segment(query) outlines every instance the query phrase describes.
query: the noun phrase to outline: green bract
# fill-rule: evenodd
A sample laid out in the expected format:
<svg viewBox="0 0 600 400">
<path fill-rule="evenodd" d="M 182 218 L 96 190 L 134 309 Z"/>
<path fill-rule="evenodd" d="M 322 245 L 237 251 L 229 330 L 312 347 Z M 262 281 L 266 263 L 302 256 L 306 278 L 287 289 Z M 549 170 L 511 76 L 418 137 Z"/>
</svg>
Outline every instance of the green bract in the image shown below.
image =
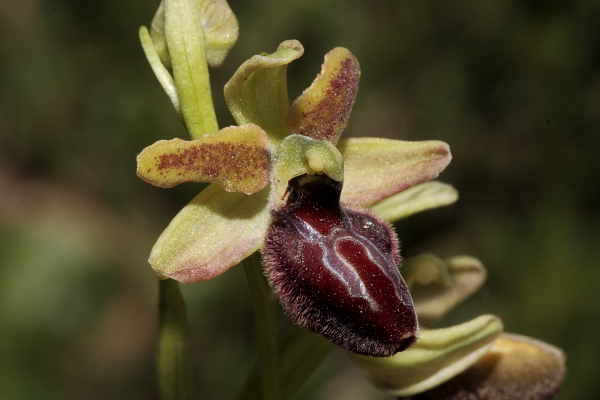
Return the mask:
<svg viewBox="0 0 600 400">
<path fill-rule="evenodd" d="M 237 20 L 225 0 L 163 0 L 153 20 L 151 33 L 144 27 L 140 27 L 140 36 L 145 53 L 159 81 L 169 96 L 180 118 L 185 123 L 191 138 L 196 139 L 207 133 L 217 133 L 219 129 L 217 123 L 211 96 L 208 67 L 220 65 L 237 40 L 238 34 Z"/>
</svg>

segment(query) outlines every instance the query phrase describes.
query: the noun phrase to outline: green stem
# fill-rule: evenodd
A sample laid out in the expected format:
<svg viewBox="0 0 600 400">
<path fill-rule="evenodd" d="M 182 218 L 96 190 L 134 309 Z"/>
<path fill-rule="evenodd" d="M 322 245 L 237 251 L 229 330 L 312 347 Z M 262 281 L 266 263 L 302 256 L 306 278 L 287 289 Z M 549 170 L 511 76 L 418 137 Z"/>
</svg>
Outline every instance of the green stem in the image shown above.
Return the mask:
<svg viewBox="0 0 600 400">
<path fill-rule="evenodd" d="M 263 273 L 262 267 L 258 253 L 254 253 L 248 259 L 244 261 L 244 268 L 247 279 L 254 311 L 255 321 L 256 343 L 257 343 L 259 364 L 259 374 L 262 400 L 280 400 L 280 377 L 277 341 L 277 301 Z"/>
<path fill-rule="evenodd" d="M 281 364 L 281 372 L 283 384 L 282 391 L 286 399 L 292 398 L 321 363 L 326 356 L 333 347 L 333 344 L 316 334 L 308 331 L 294 323 L 290 322 L 282 331 L 282 345 L 280 350 Z"/>
<path fill-rule="evenodd" d="M 189 334 L 185 303 L 179 288 L 179 283 L 170 279 L 159 281 L 159 328 L 157 350 L 157 377 L 159 396 L 160 400 L 191 400 L 195 398 L 195 393 L 189 351 Z"/>
<path fill-rule="evenodd" d="M 281 330 L 279 336 L 279 351 L 281 386 L 282 399 L 291 399 L 315 370 L 333 347 L 332 343 L 313 333 L 309 332 L 292 322 L 288 322 Z M 255 366 L 248 377 L 243 389 L 238 398 L 240 400 L 260 400 L 260 394 L 259 365 Z"/>
</svg>

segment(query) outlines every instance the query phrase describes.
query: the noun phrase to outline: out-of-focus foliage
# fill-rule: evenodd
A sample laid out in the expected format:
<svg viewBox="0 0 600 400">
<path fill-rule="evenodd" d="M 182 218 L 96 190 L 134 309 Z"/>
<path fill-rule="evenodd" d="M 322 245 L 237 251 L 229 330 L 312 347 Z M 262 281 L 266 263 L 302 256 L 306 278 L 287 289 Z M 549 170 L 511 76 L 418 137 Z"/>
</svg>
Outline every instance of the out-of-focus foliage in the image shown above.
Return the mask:
<svg viewBox="0 0 600 400">
<path fill-rule="evenodd" d="M 507 331 L 534 336 L 563 348 L 568 356 L 566 382 L 556 399 L 588 399 L 597 396 L 600 346 L 600 211 L 600 156 L 600 3 L 587 1 L 479 1 L 331 0 L 253 1 L 231 0 L 230 5 L 240 20 L 240 39 L 223 67 L 212 72 L 215 102 L 222 126 L 233 123 L 226 111 L 220 88 L 248 56 L 273 49 L 284 39 L 300 39 L 308 52 L 289 68 L 293 99 L 319 70 L 322 55 L 335 46 L 347 46 L 361 62 L 362 81 L 346 134 L 379 136 L 412 140 L 439 139 L 450 144 L 455 159 L 441 178 L 459 189 L 461 197 L 455 205 L 409 218 L 397 225 L 405 256 L 427 251 L 444 256 L 471 254 L 482 260 L 490 273 L 485 289 L 437 325 L 451 324 L 488 311 L 502 317 Z M 139 25 L 149 24 L 159 1 L 75 0 L 7 0 L 0 5 L 0 284 L 0 398 L 21 399 L 154 399 L 152 356 L 156 329 L 156 283 L 146 259 L 153 242 L 174 214 L 200 190 L 194 183 L 166 191 L 144 183 L 135 176 L 135 154 L 153 141 L 186 135 L 146 61 L 136 36 Z M 242 271 L 236 267 L 216 280 L 185 287 L 191 317 L 194 361 L 202 398 L 227 399 L 237 392 L 254 357 L 251 314 Z M 314 381 L 327 382 L 321 391 L 307 390 L 297 398 L 358 399 L 376 396 L 336 352 Z"/>
</svg>

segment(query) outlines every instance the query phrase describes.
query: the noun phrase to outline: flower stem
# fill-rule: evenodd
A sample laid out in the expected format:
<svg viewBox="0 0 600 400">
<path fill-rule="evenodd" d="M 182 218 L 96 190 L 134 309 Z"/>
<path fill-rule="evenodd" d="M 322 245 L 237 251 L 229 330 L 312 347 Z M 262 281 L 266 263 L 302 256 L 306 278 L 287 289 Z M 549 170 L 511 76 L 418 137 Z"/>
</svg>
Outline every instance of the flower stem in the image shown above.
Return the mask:
<svg viewBox="0 0 600 400">
<path fill-rule="evenodd" d="M 279 332 L 279 351 L 281 386 L 282 399 L 291 399 L 319 365 L 333 347 L 332 343 L 313 333 L 309 332 L 292 322 L 288 322 Z M 248 377 L 244 387 L 237 399 L 241 400 L 260 400 L 259 366 L 256 365 Z"/>
<path fill-rule="evenodd" d="M 305 381 L 322 361 L 334 345 L 319 336 L 306 330 L 291 322 L 285 325 L 277 335 L 277 301 L 264 276 L 258 253 L 254 254 L 243 262 L 250 290 L 255 315 L 256 331 L 256 338 L 259 356 L 259 362 L 252 371 L 238 399 L 243 400 L 264 400 L 287 399 L 292 398 Z"/>
<path fill-rule="evenodd" d="M 259 374 L 262 400 L 280 400 L 280 384 L 278 351 L 277 338 L 277 301 L 274 294 L 271 290 L 263 273 L 262 267 L 258 253 L 255 253 L 244 262 L 244 268 L 247 279 L 254 311 L 255 321 L 256 343 L 257 343 L 259 364 Z"/>
<path fill-rule="evenodd" d="M 316 369 L 334 346 L 333 344 L 320 336 L 305 329 L 290 321 L 282 330 L 281 337 L 280 355 L 281 359 L 281 373 L 283 382 L 282 391 L 285 399 L 291 399 L 297 392 Z"/>
<path fill-rule="evenodd" d="M 168 279 L 159 281 L 159 328 L 157 350 L 157 381 L 160 400 L 190 400 L 195 399 L 195 390 L 193 381 L 189 351 L 189 337 L 185 303 L 180 291 L 178 282 Z"/>
</svg>

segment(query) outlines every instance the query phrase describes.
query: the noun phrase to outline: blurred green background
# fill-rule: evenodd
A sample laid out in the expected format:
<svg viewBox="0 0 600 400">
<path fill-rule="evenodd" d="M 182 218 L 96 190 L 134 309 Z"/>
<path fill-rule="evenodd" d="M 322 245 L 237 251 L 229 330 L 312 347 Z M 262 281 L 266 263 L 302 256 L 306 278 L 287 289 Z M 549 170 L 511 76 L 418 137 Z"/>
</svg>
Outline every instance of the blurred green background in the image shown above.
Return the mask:
<svg viewBox="0 0 600 400">
<path fill-rule="evenodd" d="M 271 52 L 285 39 L 300 39 L 307 54 L 288 68 L 292 98 L 310 83 L 318 71 L 324 54 L 335 46 L 347 46 L 361 61 L 362 81 L 346 135 L 390 137 L 407 140 L 439 139 L 449 143 L 455 158 L 440 178 L 458 188 L 462 197 L 455 205 L 411 217 L 396 224 L 405 257 L 429 251 L 444 256 L 470 254 L 480 258 L 490 271 L 486 287 L 441 322 L 450 325 L 486 312 L 502 316 L 507 331 L 534 336 L 563 348 L 568 354 L 568 376 L 557 399 L 595 399 L 600 389 L 600 188 L 600 1 L 507 0 L 503 1 L 365 0 L 233 0 L 229 2 L 240 21 L 240 39 L 224 66 L 212 73 L 215 101 L 222 127 L 234 123 L 226 111 L 221 88 L 244 59 L 263 51 Z M 135 177 L 135 154 L 158 139 L 186 135 L 146 61 L 136 36 L 139 25 L 149 25 L 159 1 L 81 0 L 4 0 L 0 5 L 0 399 L 155 399 L 153 349 L 156 332 L 156 282 L 146 260 L 154 240 L 176 212 L 200 190 L 200 185 L 186 184 L 169 191 L 153 187 Z M 229 399 L 237 392 L 254 357 L 252 316 L 242 268 L 235 268 L 211 282 L 186 286 L 192 329 L 194 367 L 201 399 Z M 297 399 L 386 399 L 364 382 L 342 352 L 334 352 Z"/>
</svg>

